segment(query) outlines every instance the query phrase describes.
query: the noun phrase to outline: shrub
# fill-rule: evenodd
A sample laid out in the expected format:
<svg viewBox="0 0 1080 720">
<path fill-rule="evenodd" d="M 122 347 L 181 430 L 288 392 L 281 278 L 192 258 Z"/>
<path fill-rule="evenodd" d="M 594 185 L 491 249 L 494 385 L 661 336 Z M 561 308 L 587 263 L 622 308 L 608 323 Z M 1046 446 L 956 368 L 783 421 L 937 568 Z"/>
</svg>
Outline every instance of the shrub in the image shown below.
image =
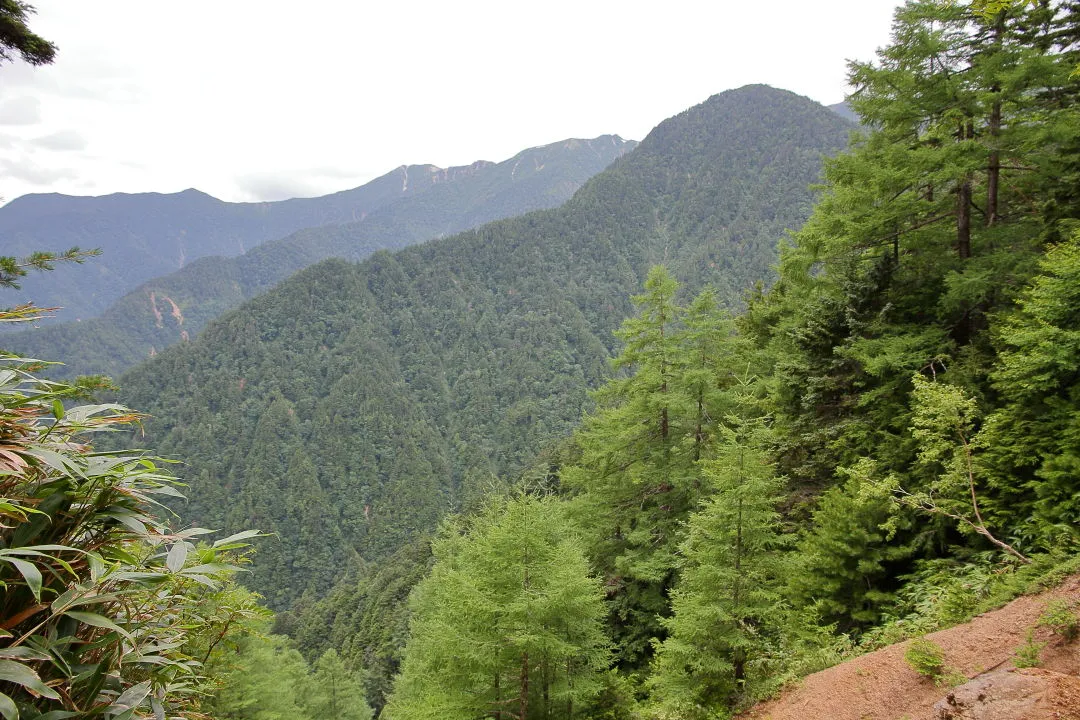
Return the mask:
<svg viewBox="0 0 1080 720">
<path fill-rule="evenodd" d="M 1014 665 L 1018 668 L 1027 668 L 1036 667 L 1041 664 L 1041 652 L 1047 643 L 1043 642 L 1035 642 L 1033 630 L 1030 627 L 1027 631 L 1025 643 L 1018 648 L 1014 653 Z"/>
<path fill-rule="evenodd" d="M 1067 642 L 1071 642 L 1080 636 L 1080 616 L 1071 606 L 1068 602 L 1062 599 L 1058 599 L 1049 603 L 1039 619 L 1038 626 L 1048 628 L 1061 637 Z"/>
<path fill-rule="evenodd" d="M 925 638 L 918 638 L 912 641 L 905 653 L 904 658 L 908 665 L 921 675 L 936 681 L 941 679 L 945 673 L 944 652 L 942 648 L 934 642 Z"/>
</svg>

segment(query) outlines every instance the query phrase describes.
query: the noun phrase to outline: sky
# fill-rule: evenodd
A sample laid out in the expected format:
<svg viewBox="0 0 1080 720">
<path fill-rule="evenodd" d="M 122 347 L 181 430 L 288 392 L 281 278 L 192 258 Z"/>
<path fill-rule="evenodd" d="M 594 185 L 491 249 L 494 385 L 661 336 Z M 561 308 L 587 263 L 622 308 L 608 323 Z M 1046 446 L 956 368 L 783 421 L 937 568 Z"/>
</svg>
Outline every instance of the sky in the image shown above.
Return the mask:
<svg viewBox="0 0 1080 720">
<path fill-rule="evenodd" d="M 35 191 L 97 196 L 113 192 L 176 192 L 192 186 L 228 201 L 259 201 L 318 195 L 358 186 L 403 164 L 463 165 L 478 160 L 502 161 L 523 149 L 564 139 L 613 133 L 639 141 L 659 122 L 724 90 L 756 82 L 787 89 L 830 105 L 846 95 L 846 60 L 872 60 L 876 49 L 887 43 L 894 0 L 670 0 L 634 3 L 600 0 L 396 1 L 328 0 L 35 0 L 31 28 L 60 47 L 55 64 L 35 69 L 20 62 L 0 65 L 0 198 L 7 200 Z"/>
</svg>

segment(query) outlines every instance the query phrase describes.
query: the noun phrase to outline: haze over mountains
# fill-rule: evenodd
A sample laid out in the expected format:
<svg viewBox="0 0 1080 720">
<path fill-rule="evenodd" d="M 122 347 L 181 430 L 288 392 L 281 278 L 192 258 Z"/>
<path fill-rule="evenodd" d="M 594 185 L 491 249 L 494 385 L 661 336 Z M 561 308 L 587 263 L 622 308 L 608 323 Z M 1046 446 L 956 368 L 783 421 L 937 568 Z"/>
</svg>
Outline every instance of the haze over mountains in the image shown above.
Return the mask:
<svg viewBox="0 0 1080 720">
<path fill-rule="evenodd" d="M 276 608 L 286 607 L 307 587 L 327 587 L 350 561 L 383 557 L 432 527 L 446 511 L 468 505 L 494 477 L 522 472 L 545 446 L 569 434 L 587 404 L 587 391 L 607 377 L 614 330 L 632 311 L 628 298 L 638 290 L 650 265 L 665 261 L 692 290 L 711 284 L 733 305 L 754 283 L 768 279 L 779 241 L 808 216 L 823 157 L 843 147 L 851 125 L 819 104 L 785 91 L 753 86 L 723 93 L 659 125 L 637 148 L 592 179 L 562 207 L 495 222 L 461 235 L 391 253 L 379 252 L 358 265 L 332 259 L 314 266 L 215 321 L 194 341 L 173 347 L 121 377 L 121 400 L 154 416 L 139 443 L 186 460 L 184 475 L 192 485 L 182 512 L 187 521 L 217 527 L 258 527 L 281 538 L 261 548 L 251 581 Z"/>
<path fill-rule="evenodd" d="M 9 303 L 32 297 L 39 306 L 66 306 L 56 322 L 5 340 L 5 345 L 36 357 L 65 357 L 68 365 L 57 374 L 117 373 L 168 345 L 195 334 L 208 319 L 269 287 L 306 265 L 331 256 L 359 259 L 379 248 L 395 248 L 466 229 L 492 220 L 562 203 L 583 183 L 637 143 L 609 135 L 587 140 L 569 140 L 526 150 L 501 163 L 483 162 L 444 170 L 431 165 L 401 167 L 361 187 L 323 197 L 266 203 L 225 203 L 192 189 L 175 195 L 145 194 L 83 198 L 54 195 L 25 196 L 0 209 L 0 228 L 19 254 L 42 248 L 101 247 L 104 253 L 81 266 L 59 268 L 47 277 L 27 277 L 20 291 L 4 291 Z"/>
</svg>

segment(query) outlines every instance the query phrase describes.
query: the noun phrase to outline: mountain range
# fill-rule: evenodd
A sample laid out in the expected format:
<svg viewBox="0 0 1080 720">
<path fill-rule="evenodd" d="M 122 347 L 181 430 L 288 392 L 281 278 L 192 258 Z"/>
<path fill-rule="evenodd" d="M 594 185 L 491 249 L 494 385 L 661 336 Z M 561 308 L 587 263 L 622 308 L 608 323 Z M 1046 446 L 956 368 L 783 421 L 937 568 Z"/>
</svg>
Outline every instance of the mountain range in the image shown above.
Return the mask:
<svg viewBox="0 0 1080 720">
<path fill-rule="evenodd" d="M 376 249 L 391 249 L 457 232 L 489 221 L 563 203 L 590 177 L 637 144 L 609 134 L 589 140 L 572 139 L 523 151 L 501 163 L 481 162 L 445 170 L 431 165 L 403 166 L 359 188 L 318 198 L 265 203 L 226 203 L 194 190 L 171 195 L 148 194 L 79 198 L 56 195 L 25 196 L 0 209 L 0 231 L 13 240 L 15 254 L 76 244 L 102 248 L 103 254 L 81 266 L 61 267 L 48 276 L 27 277 L 20 291 L 4 291 L 9 303 L 31 298 L 40 306 L 66 306 L 58 318 L 69 322 L 49 323 L 4 337 L 4 347 L 35 357 L 63 357 L 66 365 L 54 370 L 54 376 L 119 373 L 170 344 L 192 337 L 209 319 L 276 284 L 297 270 L 331 256 L 360 259 Z"/>
<path fill-rule="evenodd" d="M 632 312 L 629 297 L 639 289 L 650 265 L 666 262 L 690 291 L 711 284 L 731 307 L 757 283 L 767 282 L 786 232 L 799 226 L 810 212 L 823 157 L 842 148 L 852 125 L 827 109 L 798 95 L 762 86 L 751 86 L 718 95 L 658 126 L 639 146 L 586 183 L 564 206 L 488 224 L 459 235 L 393 252 L 379 251 L 358 264 L 337 260 L 322 261 L 212 322 L 193 341 L 170 348 L 119 378 L 121 401 L 152 414 L 138 443 L 186 460 L 183 476 L 192 484 L 181 513 L 187 521 L 214 527 L 258 527 L 279 537 L 261 549 L 250 581 L 276 609 L 286 607 L 308 589 L 327 589 L 346 566 L 383 557 L 433 529 L 445 512 L 466 507 L 497 479 L 526 472 L 542 449 L 569 434 L 588 405 L 588 390 L 607 378 L 615 328 Z"/>
</svg>

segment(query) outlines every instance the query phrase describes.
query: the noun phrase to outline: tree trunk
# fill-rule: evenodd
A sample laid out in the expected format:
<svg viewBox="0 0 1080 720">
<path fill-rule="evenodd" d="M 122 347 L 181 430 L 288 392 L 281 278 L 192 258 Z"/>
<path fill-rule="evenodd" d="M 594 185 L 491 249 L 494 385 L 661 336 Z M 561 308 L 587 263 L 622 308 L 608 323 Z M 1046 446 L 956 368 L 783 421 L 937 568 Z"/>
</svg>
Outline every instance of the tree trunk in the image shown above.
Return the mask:
<svg viewBox="0 0 1080 720">
<path fill-rule="evenodd" d="M 996 82 L 991 85 L 991 91 L 995 96 L 991 109 L 991 113 L 988 126 L 988 131 L 990 138 L 990 152 L 987 175 L 987 206 L 985 218 L 985 226 L 990 227 L 997 223 L 999 216 L 999 185 L 1001 168 L 999 146 L 1002 118 L 1001 85 Z M 992 44 L 996 51 L 1000 50 L 1005 27 L 1005 12 L 1001 10 L 998 14 L 992 33 Z"/>
<path fill-rule="evenodd" d="M 1001 128 L 1001 100 L 996 98 L 992 107 L 989 128 L 991 147 L 988 166 L 987 187 L 987 205 L 985 223 L 988 228 L 998 221 L 999 213 L 999 185 L 1001 168 L 1000 163 L 1000 155 L 998 147 L 998 139 Z M 999 93 L 999 89 L 995 86 L 994 91 Z"/>
<path fill-rule="evenodd" d="M 550 670 L 546 656 L 542 664 L 542 682 L 543 716 L 545 720 L 550 719 L 550 694 L 549 692 L 551 683 Z"/>
<path fill-rule="evenodd" d="M 573 716 L 573 697 L 572 692 L 573 684 L 572 661 L 569 657 L 567 660 L 567 688 L 572 691 L 567 694 L 567 707 L 566 716 L 567 720 L 572 720 Z"/>
<path fill-rule="evenodd" d="M 958 256 L 963 259 L 971 258 L 971 210 L 972 188 L 970 180 L 965 179 L 959 187 L 957 195 L 957 241 L 956 245 Z"/>
<path fill-rule="evenodd" d="M 745 651 L 741 649 L 737 649 L 734 653 L 732 660 L 734 678 L 736 690 L 736 696 L 742 695 L 744 691 L 746 675 L 746 656 Z M 738 701 L 738 696 L 731 699 Z"/>
<path fill-rule="evenodd" d="M 527 720 L 528 714 L 529 673 L 529 666 L 528 651 L 522 653 L 520 677 L 519 716 L 520 720 Z"/>
<path fill-rule="evenodd" d="M 695 430 L 695 435 L 693 457 L 694 462 L 700 461 L 701 456 L 701 450 L 704 443 L 704 429 L 703 425 L 704 413 L 704 394 L 703 390 L 699 390 L 697 401 L 697 420 Z"/>
<path fill-rule="evenodd" d="M 959 257 L 963 259 L 971 258 L 971 227 L 972 183 L 970 174 L 965 174 L 961 180 L 957 192 L 956 219 L 957 235 L 956 248 Z M 961 123 L 959 130 L 959 139 L 962 143 L 972 138 L 974 131 L 972 120 L 968 119 Z"/>
</svg>

